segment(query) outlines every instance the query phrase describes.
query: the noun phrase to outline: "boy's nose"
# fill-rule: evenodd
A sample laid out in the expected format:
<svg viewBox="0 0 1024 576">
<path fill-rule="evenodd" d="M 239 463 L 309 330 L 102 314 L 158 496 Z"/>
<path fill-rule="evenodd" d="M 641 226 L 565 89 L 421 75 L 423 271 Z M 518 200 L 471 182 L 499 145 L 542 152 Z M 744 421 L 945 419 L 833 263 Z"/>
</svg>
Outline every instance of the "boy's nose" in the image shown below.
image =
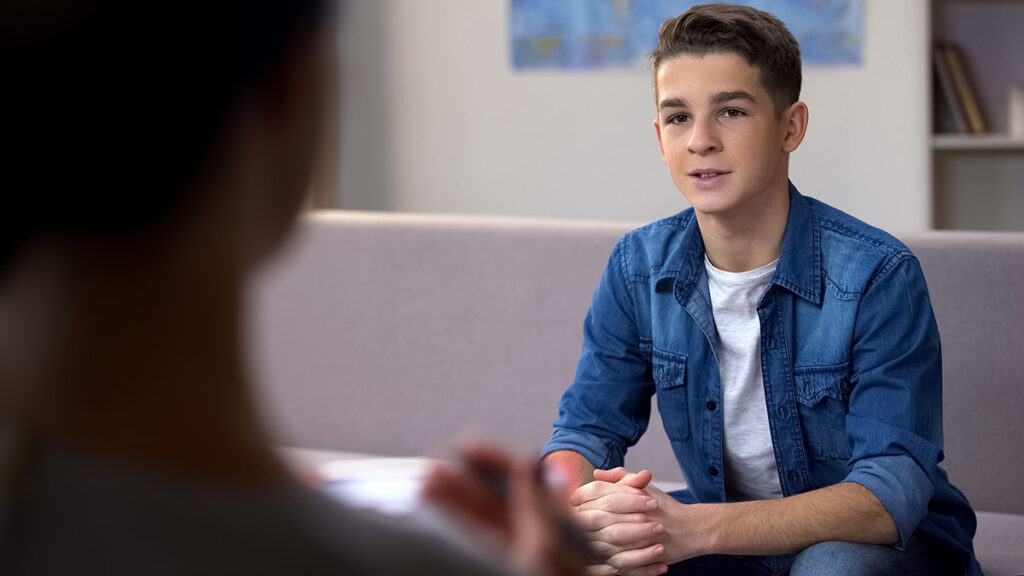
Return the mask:
<svg viewBox="0 0 1024 576">
<path fill-rule="evenodd" d="M 720 150 L 722 145 L 714 129 L 713 122 L 705 120 L 696 120 L 693 125 L 688 143 L 688 150 L 692 153 L 701 155 Z"/>
</svg>

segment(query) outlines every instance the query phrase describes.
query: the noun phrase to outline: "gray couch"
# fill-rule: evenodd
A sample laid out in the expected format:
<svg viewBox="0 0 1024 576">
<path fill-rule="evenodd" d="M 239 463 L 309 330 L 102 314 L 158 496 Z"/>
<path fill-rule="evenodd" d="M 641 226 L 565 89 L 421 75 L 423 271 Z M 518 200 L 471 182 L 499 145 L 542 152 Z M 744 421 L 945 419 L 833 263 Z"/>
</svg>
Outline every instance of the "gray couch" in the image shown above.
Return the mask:
<svg viewBox="0 0 1024 576">
<path fill-rule="evenodd" d="M 281 444 L 393 455 L 419 455 L 451 445 L 452 439 L 470 432 L 522 450 L 538 450 L 549 434 L 559 396 L 572 378 L 581 342 L 581 323 L 613 245 L 633 224 L 458 216 L 324 212 L 309 216 L 289 251 L 266 271 L 252 299 L 256 319 L 252 345 L 268 413 L 277 422 Z M 986 575 L 1024 575 L 1024 350 L 1024 234 L 931 233 L 901 235 L 923 264 L 943 342 L 946 470 L 980 513 L 976 549 Z M 656 415 L 647 434 L 627 456 L 627 466 L 651 468 L 657 481 L 683 481 Z"/>
</svg>

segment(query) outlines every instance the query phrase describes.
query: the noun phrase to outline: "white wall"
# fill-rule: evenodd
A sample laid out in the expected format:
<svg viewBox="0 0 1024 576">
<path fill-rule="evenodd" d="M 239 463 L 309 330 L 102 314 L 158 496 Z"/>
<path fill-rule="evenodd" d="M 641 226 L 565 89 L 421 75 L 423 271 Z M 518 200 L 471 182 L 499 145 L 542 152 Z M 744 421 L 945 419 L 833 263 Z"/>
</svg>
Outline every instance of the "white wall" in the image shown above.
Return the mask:
<svg viewBox="0 0 1024 576">
<path fill-rule="evenodd" d="M 585 72 L 515 72 L 511 67 L 508 34 L 509 2 L 502 0 L 349 0 L 343 43 L 345 60 L 340 206 L 344 208 L 437 212 L 506 214 L 607 219 L 654 220 L 687 207 L 660 160 L 652 125 L 654 114 L 648 72 L 641 70 Z M 802 191 L 893 231 L 923 229 L 930 225 L 929 173 L 928 0 L 866 0 L 864 58 L 862 68 L 806 68 L 803 98 L 810 105 L 811 121 L 808 136 L 793 158 L 792 178 Z"/>
</svg>

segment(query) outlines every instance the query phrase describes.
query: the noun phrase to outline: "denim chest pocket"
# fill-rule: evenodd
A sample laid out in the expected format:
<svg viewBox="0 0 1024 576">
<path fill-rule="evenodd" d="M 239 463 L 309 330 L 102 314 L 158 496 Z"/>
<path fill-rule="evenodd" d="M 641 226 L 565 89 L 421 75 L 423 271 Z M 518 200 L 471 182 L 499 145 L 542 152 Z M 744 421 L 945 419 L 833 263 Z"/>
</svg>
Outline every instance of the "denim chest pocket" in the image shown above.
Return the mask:
<svg viewBox="0 0 1024 576">
<path fill-rule="evenodd" d="M 851 455 L 851 447 L 846 431 L 846 418 L 851 389 L 848 362 L 839 365 L 825 366 L 798 367 L 794 369 L 795 385 L 799 413 L 804 439 L 811 456 L 822 459 L 847 461 Z"/>
<path fill-rule="evenodd" d="M 686 368 L 686 357 L 662 351 L 655 348 L 652 355 L 652 371 L 655 384 L 658 407 L 666 432 L 670 440 L 688 440 L 691 436 L 689 421 L 687 396 L 688 392 Z"/>
</svg>

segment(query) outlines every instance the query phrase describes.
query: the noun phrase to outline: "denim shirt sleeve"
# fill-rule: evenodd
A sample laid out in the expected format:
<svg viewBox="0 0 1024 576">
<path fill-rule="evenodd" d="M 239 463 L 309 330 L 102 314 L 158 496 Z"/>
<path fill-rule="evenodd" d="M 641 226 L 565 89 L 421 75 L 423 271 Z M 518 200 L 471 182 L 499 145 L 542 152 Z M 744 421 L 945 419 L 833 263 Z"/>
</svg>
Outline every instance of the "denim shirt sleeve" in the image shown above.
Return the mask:
<svg viewBox="0 0 1024 576">
<path fill-rule="evenodd" d="M 624 267 L 623 239 L 614 249 L 595 294 L 583 328 L 583 344 L 574 380 L 561 399 L 552 437 L 543 449 L 543 455 L 558 450 L 570 450 L 579 453 L 597 468 L 608 468 L 622 465 L 626 449 L 636 443 L 646 430 L 650 414 L 651 397 L 654 391 L 650 365 L 641 348 L 636 308 Z"/>
<path fill-rule="evenodd" d="M 851 469 L 845 480 L 863 485 L 873 493 L 891 514 L 899 533 L 898 549 L 904 549 L 912 533 L 926 514 L 934 491 L 933 476 L 938 473 L 938 463 L 942 458 L 941 365 L 939 336 L 923 274 L 917 259 L 908 253 L 901 253 L 879 271 L 863 295 L 856 320 L 853 348 L 853 387 L 846 419 L 848 436 L 852 444 Z"/>
</svg>

